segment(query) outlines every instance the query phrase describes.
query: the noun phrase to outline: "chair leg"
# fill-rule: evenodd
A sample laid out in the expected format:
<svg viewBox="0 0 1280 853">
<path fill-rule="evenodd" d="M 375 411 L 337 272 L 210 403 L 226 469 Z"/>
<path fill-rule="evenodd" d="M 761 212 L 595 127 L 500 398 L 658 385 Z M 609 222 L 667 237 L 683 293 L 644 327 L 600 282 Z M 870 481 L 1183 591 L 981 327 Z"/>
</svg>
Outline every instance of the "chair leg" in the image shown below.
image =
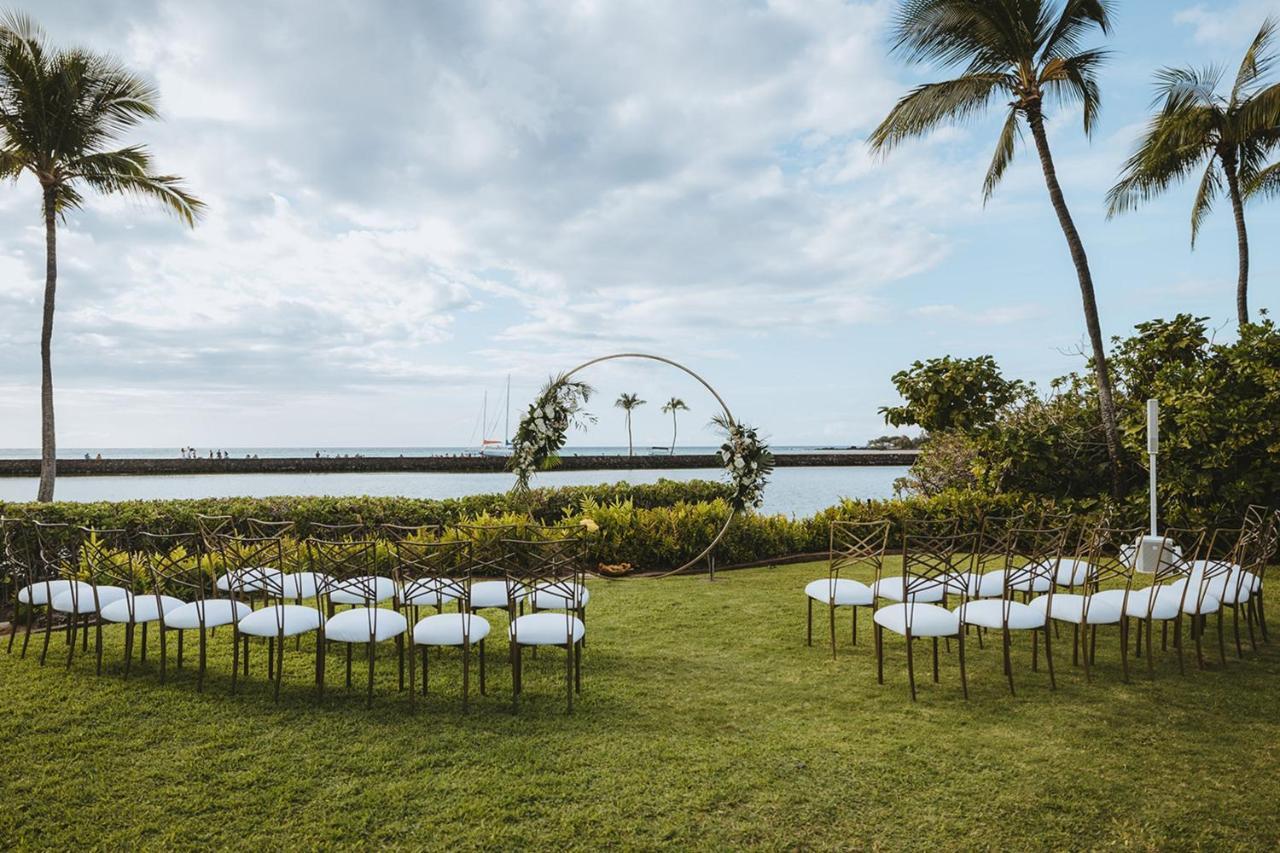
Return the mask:
<svg viewBox="0 0 1280 853">
<path fill-rule="evenodd" d="M 411 646 L 408 652 L 408 662 L 409 676 L 408 695 L 410 707 L 412 709 L 416 708 L 416 685 L 417 661 Z"/>
<path fill-rule="evenodd" d="M 962 625 L 959 633 L 958 642 L 958 655 L 960 675 L 962 686 L 962 692 L 965 699 L 969 700 L 969 694 L 967 682 L 967 676 L 965 646 L 965 638 L 967 625 Z"/>
<path fill-rule="evenodd" d="M 573 673 L 574 671 L 573 660 L 578 643 L 571 641 L 566 646 L 566 682 L 567 704 L 567 713 L 572 713 L 573 709 L 573 698 L 574 694 L 573 681 Z"/>
<path fill-rule="evenodd" d="M 485 640 L 481 639 L 478 644 L 479 650 L 479 688 L 482 696 L 487 695 L 486 690 L 486 665 Z"/>
<path fill-rule="evenodd" d="M 421 658 L 423 674 L 422 693 L 424 697 L 428 695 L 429 669 L 429 663 L 428 648 L 425 644 L 421 650 Z"/>
<path fill-rule="evenodd" d="M 250 669 L 250 658 L 251 638 L 247 635 L 243 637 L 243 674 L 246 679 L 248 677 Z"/>
<path fill-rule="evenodd" d="M 908 670 L 910 691 L 912 702 L 916 701 L 916 689 L 914 676 L 913 649 L 912 650 L 913 641 L 909 633 L 906 636 L 906 645 Z"/>
<path fill-rule="evenodd" d="M 397 649 L 398 665 L 398 690 L 403 692 L 405 688 L 405 646 L 404 635 L 397 635 L 395 641 Z"/>
<path fill-rule="evenodd" d="M 1045 657 L 1050 680 L 1051 690 L 1056 690 L 1056 678 L 1051 644 L 1053 631 L 1051 631 L 1048 620 L 1043 631 L 1044 635 Z"/>
<path fill-rule="evenodd" d="M 877 681 L 880 685 L 884 683 L 883 648 L 883 629 L 879 624 L 875 624 L 873 631 L 874 641 L 877 663 Z"/>
<path fill-rule="evenodd" d="M 934 684 L 939 683 L 939 648 L 938 637 L 932 638 L 932 674 Z"/>
<path fill-rule="evenodd" d="M 34 623 L 35 617 L 35 608 L 32 604 L 27 606 L 27 616 L 20 656 L 24 660 L 27 653 L 28 646 Z"/>
<path fill-rule="evenodd" d="M 274 679 L 274 670 L 276 658 L 275 642 L 275 638 L 268 638 L 267 642 L 268 664 L 268 679 Z"/>
<path fill-rule="evenodd" d="M 283 677 L 284 649 L 284 640 L 283 631 L 279 635 L 278 642 L 273 644 L 275 648 L 269 647 L 269 652 L 274 656 L 278 654 L 278 658 L 274 664 L 274 672 L 275 676 L 273 696 L 273 701 L 278 704 L 280 691 Z"/>
<path fill-rule="evenodd" d="M 510 651 L 512 662 L 512 681 L 513 685 L 512 696 L 512 702 L 513 712 L 518 711 L 519 696 L 521 688 L 521 648 L 519 644 L 513 640 L 510 644 Z"/>
<path fill-rule="evenodd" d="M 352 643 L 344 643 L 346 666 L 346 688 L 349 690 L 352 686 Z"/>
<path fill-rule="evenodd" d="M 52 632 L 53 615 L 53 611 L 51 607 L 46 607 L 46 614 L 43 644 L 39 662 L 40 667 L 45 665 Z M 1250 633 L 1252 639 L 1252 623 L 1250 623 Z"/>
<path fill-rule="evenodd" d="M 78 628 L 79 618 L 73 615 L 68 624 L 67 639 L 68 648 L 67 652 L 66 667 L 69 668 L 72 664 L 78 636 Z"/>
<path fill-rule="evenodd" d="M 580 641 L 574 655 L 574 676 L 575 692 L 581 694 L 581 668 L 583 651 L 585 646 L 585 637 L 584 640 Z"/>
<path fill-rule="evenodd" d="M 1185 668 L 1182 637 L 1182 623 L 1181 614 L 1174 620 L 1174 644 L 1177 652 L 1180 674 L 1185 675 Z"/>
<path fill-rule="evenodd" d="M 464 638 L 462 653 L 463 661 L 462 686 L 463 700 L 462 704 L 464 713 L 469 710 L 470 665 L 471 646 L 468 638 Z"/>
<path fill-rule="evenodd" d="M 184 631 L 180 629 L 177 632 L 177 652 L 176 667 L 180 669 L 183 667 L 184 657 Z M 163 625 L 161 630 L 164 631 Z"/>
<path fill-rule="evenodd" d="M 1153 619 L 1149 616 L 1145 621 L 1146 625 L 1146 651 L 1149 675 L 1154 678 L 1154 655 L 1153 650 L 1154 642 L 1154 635 L 1153 631 L 1154 625 Z"/>
<path fill-rule="evenodd" d="M 130 675 L 135 635 L 135 627 L 133 623 L 126 623 L 125 628 L 125 642 L 124 653 L 125 657 L 124 666 L 124 678 L 127 679 Z"/>
<path fill-rule="evenodd" d="M 316 644 L 316 671 L 317 699 L 323 698 L 327 671 L 327 654 L 328 642 L 323 633 L 323 626 L 317 635 Z"/>
<path fill-rule="evenodd" d="M 1232 607 L 1232 618 L 1234 638 L 1237 651 L 1237 655 L 1239 659 L 1243 659 L 1243 653 L 1239 621 L 1239 614 L 1240 604 L 1238 603 Z"/>
<path fill-rule="evenodd" d="M 1077 639 L 1076 645 L 1078 651 L 1083 652 L 1079 655 L 1083 662 L 1083 667 L 1087 683 L 1091 682 L 1091 672 L 1090 661 L 1087 646 L 1089 631 L 1089 626 L 1076 623 L 1074 632 Z"/>
<path fill-rule="evenodd" d="M 1224 627 L 1225 615 L 1221 606 L 1218 611 L 1217 626 L 1217 632 L 1220 657 L 1220 663 L 1225 669 L 1226 663 L 1226 653 L 1224 631 Z"/>
<path fill-rule="evenodd" d="M 1128 617 L 1122 615 L 1119 623 L 1120 641 L 1120 647 L 1122 662 L 1122 679 L 1124 683 L 1128 683 L 1129 679 L 1128 656 L 1128 633 L 1130 629 L 1130 621 Z"/>
<path fill-rule="evenodd" d="M 852 645 L 857 645 L 858 612 L 859 608 L 856 605 L 851 608 L 853 612 L 852 621 Z"/>
<path fill-rule="evenodd" d="M 1003 630 L 1004 665 L 1011 695 L 1015 695 L 1011 657 L 1011 638 L 1008 626 L 1006 625 Z"/>
<path fill-rule="evenodd" d="M 240 671 L 240 658 L 241 642 L 237 627 L 233 622 L 232 633 L 233 659 L 233 665 L 231 675 L 230 692 L 233 696 L 236 692 L 238 676 Z"/>
<path fill-rule="evenodd" d="M 375 643 L 371 640 L 367 645 L 368 673 L 367 697 L 366 708 L 372 708 L 374 687 L 376 654 L 375 651 Z"/>
<path fill-rule="evenodd" d="M 1260 586 L 1256 593 L 1258 621 L 1263 642 L 1269 644 L 1269 633 L 1265 613 L 1265 604 L 1263 596 L 1263 591 Z"/>
<path fill-rule="evenodd" d="M 836 609 L 834 604 L 829 604 L 829 629 L 831 646 L 832 658 L 836 659 Z"/>
<path fill-rule="evenodd" d="M 167 633 L 161 621 L 158 627 L 160 646 L 160 683 L 165 684 L 167 673 L 167 648 L 166 637 Z"/>
<path fill-rule="evenodd" d="M 1246 611 L 1247 627 L 1248 634 L 1252 649 L 1255 653 L 1258 647 L 1254 631 L 1254 624 L 1257 612 L 1257 595 L 1255 594 L 1250 598 L 1248 607 Z"/>
<path fill-rule="evenodd" d="M 141 641 L 139 659 L 140 663 L 145 663 L 147 655 L 148 635 L 148 623 L 143 622 L 141 628 Z"/>
<path fill-rule="evenodd" d="M 1032 632 L 1033 650 L 1032 661 L 1032 672 L 1038 672 L 1039 640 L 1039 635 L 1040 633 L 1038 629 L 1033 629 Z"/>
<path fill-rule="evenodd" d="M 1201 670 L 1205 669 L 1205 662 L 1203 652 L 1203 636 L 1207 620 L 1206 616 L 1200 614 L 1196 614 L 1191 616 L 1192 632 L 1195 641 L 1197 660 L 1197 667 Z"/>
<path fill-rule="evenodd" d="M 203 683 L 207 665 L 207 646 L 206 629 L 202 621 L 199 628 L 198 643 L 198 662 L 197 685 L 197 692 L 203 692 Z"/>
<path fill-rule="evenodd" d="M 102 673 L 103 644 L 102 627 L 102 621 L 98 620 L 95 627 L 95 672 L 99 677 Z"/>
<path fill-rule="evenodd" d="M 813 609 L 813 599 L 807 596 L 806 595 L 807 607 L 807 622 L 806 645 L 812 647 L 812 641 Z"/>
</svg>

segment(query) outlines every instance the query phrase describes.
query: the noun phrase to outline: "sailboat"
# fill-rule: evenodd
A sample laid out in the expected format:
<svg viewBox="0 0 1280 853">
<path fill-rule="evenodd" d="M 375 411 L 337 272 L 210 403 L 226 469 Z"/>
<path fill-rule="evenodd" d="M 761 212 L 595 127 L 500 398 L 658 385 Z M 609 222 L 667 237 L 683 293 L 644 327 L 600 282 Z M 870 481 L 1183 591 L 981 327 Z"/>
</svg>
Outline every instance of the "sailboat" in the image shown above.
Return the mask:
<svg viewBox="0 0 1280 853">
<path fill-rule="evenodd" d="M 511 378 L 508 374 L 505 403 L 504 438 L 500 439 L 482 438 L 481 454 L 485 456 L 502 457 L 508 457 L 512 455 L 512 445 L 510 439 L 510 400 Z M 484 411 L 482 417 L 482 427 L 486 436 L 490 430 L 487 413 L 487 390 L 484 397 Z"/>
</svg>

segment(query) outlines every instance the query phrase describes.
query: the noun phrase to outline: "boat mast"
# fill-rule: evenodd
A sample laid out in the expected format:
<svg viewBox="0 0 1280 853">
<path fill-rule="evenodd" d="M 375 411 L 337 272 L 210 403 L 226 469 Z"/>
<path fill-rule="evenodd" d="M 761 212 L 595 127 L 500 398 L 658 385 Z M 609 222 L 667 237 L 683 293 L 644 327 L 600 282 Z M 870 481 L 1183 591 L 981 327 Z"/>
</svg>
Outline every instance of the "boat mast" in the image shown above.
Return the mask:
<svg viewBox="0 0 1280 853">
<path fill-rule="evenodd" d="M 511 436 L 509 427 L 510 415 L 510 401 L 511 377 L 509 373 L 507 378 L 506 399 L 505 405 L 506 409 L 506 413 L 504 425 L 504 442 L 507 446 L 511 446 Z"/>
</svg>

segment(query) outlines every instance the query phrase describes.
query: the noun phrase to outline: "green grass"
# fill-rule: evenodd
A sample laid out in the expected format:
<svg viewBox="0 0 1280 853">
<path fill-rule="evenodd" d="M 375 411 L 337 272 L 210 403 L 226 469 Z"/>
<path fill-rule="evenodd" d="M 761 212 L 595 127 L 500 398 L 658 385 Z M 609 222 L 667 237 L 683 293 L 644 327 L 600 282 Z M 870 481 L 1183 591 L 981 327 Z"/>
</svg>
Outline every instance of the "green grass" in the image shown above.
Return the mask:
<svg viewBox="0 0 1280 853">
<path fill-rule="evenodd" d="M 108 633 L 108 673 L 95 678 L 90 654 L 71 667 L 0 655 L 0 841 L 7 847 L 557 847 L 980 848 L 1189 847 L 1275 848 L 1279 843 L 1280 643 L 1212 669 L 1179 676 L 1173 651 L 1158 658 L 1154 681 L 1141 668 L 1130 685 L 1121 684 L 1115 629 L 1102 633 L 1093 684 L 1071 665 L 1067 633 L 1056 647 L 1059 689 L 1050 693 L 1046 674 L 1031 672 L 1029 639 L 1015 638 L 1018 696 L 1009 696 L 995 647 L 970 645 L 971 700 L 962 700 L 954 652 L 943 657 L 941 685 L 930 682 L 926 665 L 918 704 L 908 698 L 902 640 L 889 639 L 885 686 L 876 685 L 869 619 L 861 621 L 860 645 L 849 646 L 847 614 L 841 614 L 840 657 L 832 662 L 819 629 L 814 648 L 805 648 L 802 585 L 825 571 L 813 565 L 725 572 L 718 577 L 593 581 L 583 693 L 572 717 L 564 714 L 563 653 L 551 649 L 528 661 L 522 710 L 512 716 L 504 642 L 491 647 L 490 693 L 461 714 L 456 656 L 435 656 L 431 696 L 413 714 L 395 687 L 394 647 L 386 646 L 374 710 L 365 710 L 363 691 L 343 689 L 339 654 L 330 653 L 329 694 L 317 705 L 310 679 L 311 649 L 288 650 L 282 702 L 273 705 L 261 652 L 239 696 L 228 696 L 229 641 L 216 638 L 205 694 L 196 694 L 191 668 L 160 685 L 153 659 L 122 680 L 120 628 Z"/>
</svg>

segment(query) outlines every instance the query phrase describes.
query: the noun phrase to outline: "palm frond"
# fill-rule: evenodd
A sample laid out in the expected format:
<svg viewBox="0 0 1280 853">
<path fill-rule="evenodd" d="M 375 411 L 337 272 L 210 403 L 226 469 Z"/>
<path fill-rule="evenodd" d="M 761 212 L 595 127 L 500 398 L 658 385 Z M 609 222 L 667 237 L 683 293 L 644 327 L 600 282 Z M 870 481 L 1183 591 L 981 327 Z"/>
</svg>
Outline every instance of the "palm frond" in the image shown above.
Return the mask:
<svg viewBox="0 0 1280 853">
<path fill-rule="evenodd" d="M 1111 32 L 1114 3 L 1109 0 L 1068 0 L 1053 27 L 1042 40 L 1041 57 L 1044 61 L 1060 58 L 1065 58 L 1078 52 L 1082 37 L 1095 27 L 1105 35 Z M 1045 6 L 1046 14 L 1049 7 Z"/>
<path fill-rule="evenodd" d="M 100 152 L 79 157 L 67 164 L 67 177 L 71 180 L 81 180 L 98 192 L 131 194 L 156 201 L 189 226 L 193 226 L 205 207 L 204 203 L 183 188 L 181 179 L 175 176 L 149 174 L 150 156 L 143 146 L 133 146 L 115 151 Z"/>
<path fill-rule="evenodd" d="M 1238 70 L 1231 94 L 1231 103 L 1237 103 L 1246 99 L 1248 89 L 1258 81 L 1264 78 L 1274 67 L 1277 57 L 1271 50 L 1271 43 L 1276 33 L 1277 23 L 1275 18 L 1269 16 L 1263 23 L 1245 55 Z"/>
<path fill-rule="evenodd" d="M 1002 128 L 993 158 L 985 177 L 983 185 L 983 203 L 989 201 L 1015 153 L 1017 139 L 1020 135 L 1019 114 L 1017 109 L 1011 107 Z"/>
<path fill-rule="evenodd" d="M 949 81 L 919 85 L 897 102 L 890 113 L 871 135 L 869 143 L 874 151 L 888 151 L 906 139 L 921 136 L 948 121 L 963 123 L 985 109 L 996 93 L 1011 91 L 1012 83 L 1006 74 L 970 74 Z"/>
<path fill-rule="evenodd" d="M 1091 135 L 1100 107 L 1100 93 L 1096 76 L 1098 70 L 1110 55 L 1110 50 L 1094 49 L 1063 57 L 1054 57 L 1047 62 L 1041 72 L 1040 82 L 1045 92 L 1063 104 L 1081 103 L 1083 115 L 1083 125 L 1086 136 Z"/>
<path fill-rule="evenodd" d="M 1242 184 L 1241 190 L 1244 198 L 1249 199 L 1255 197 L 1272 198 L 1280 194 L 1280 163 L 1275 163 L 1260 169 L 1246 182 Z"/>
<path fill-rule="evenodd" d="M 1190 67 L 1180 68 L 1165 67 L 1155 71 L 1156 93 L 1152 103 L 1153 108 L 1162 108 L 1167 111 L 1180 109 L 1197 105 L 1211 105 L 1219 100 L 1215 94 L 1223 73 L 1221 68 L 1214 66 L 1208 66 L 1198 69 Z"/>
<path fill-rule="evenodd" d="M 1151 121 L 1146 132 L 1133 153 L 1124 164 L 1119 181 L 1107 192 L 1108 217 L 1134 209 L 1188 176 L 1206 156 L 1211 156 L 1216 142 L 1212 114 L 1205 107 L 1159 112 Z"/>
<path fill-rule="evenodd" d="M 1221 192 L 1221 176 L 1218 168 L 1218 158 L 1210 158 L 1199 185 L 1193 204 L 1191 222 L 1191 245 L 1194 250 L 1200 228 L 1204 220 L 1211 211 L 1213 203 Z"/>
<path fill-rule="evenodd" d="M 1029 56 L 1035 51 L 1030 42 L 1030 33 L 1009 15 L 1004 3 L 993 0 L 907 0 L 901 6 L 892 30 L 892 51 L 912 62 L 929 61 L 945 66 L 969 64 L 972 69 L 975 59 L 981 60 L 981 68 L 1010 68 L 1021 55 Z"/>
</svg>

